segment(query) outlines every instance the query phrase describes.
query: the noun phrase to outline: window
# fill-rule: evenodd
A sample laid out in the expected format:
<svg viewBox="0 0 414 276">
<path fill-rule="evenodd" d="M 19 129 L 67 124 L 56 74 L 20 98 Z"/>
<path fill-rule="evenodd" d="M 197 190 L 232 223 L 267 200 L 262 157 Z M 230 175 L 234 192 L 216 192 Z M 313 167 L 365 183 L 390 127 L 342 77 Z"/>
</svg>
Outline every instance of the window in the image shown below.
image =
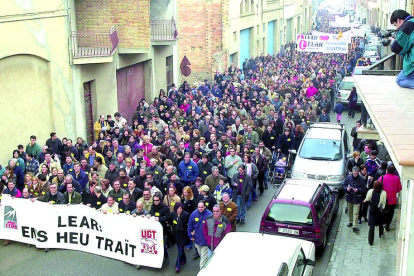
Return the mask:
<svg viewBox="0 0 414 276">
<path fill-rule="evenodd" d="M 308 138 L 304 140 L 301 148 L 299 154 L 300 157 L 306 159 L 328 161 L 337 161 L 343 159 L 342 152 L 341 141 L 337 140 L 330 140 L 314 138 Z"/>
<path fill-rule="evenodd" d="M 292 276 L 302 276 L 306 266 L 306 260 L 305 255 L 303 251 L 303 249 L 301 249 L 298 255 L 298 259 L 297 259 L 294 267 L 292 272 Z"/>
<path fill-rule="evenodd" d="M 295 224 L 304 225 L 313 225 L 313 219 L 311 211 L 309 206 L 297 205 L 292 204 L 282 203 L 275 202 L 271 207 L 267 216 L 266 220 L 272 222 L 279 222 Z"/>
<path fill-rule="evenodd" d="M 259 35 L 260 29 L 259 30 L 259 25 L 257 25 L 257 35 Z"/>
<path fill-rule="evenodd" d="M 166 68 L 167 86 L 167 91 L 171 88 L 173 81 L 173 56 L 168 56 L 166 59 Z"/>
<path fill-rule="evenodd" d="M 319 196 L 318 201 L 317 199 L 315 208 L 317 215 L 319 219 L 322 218 L 323 214 L 324 214 L 325 208 L 323 198 L 322 196 Z"/>
<path fill-rule="evenodd" d="M 233 32 L 233 40 L 236 41 L 237 39 L 237 33 L 235 32 Z"/>
<path fill-rule="evenodd" d="M 265 32 L 266 30 L 265 22 L 264 24 L 263 22 L 262 32 Z"/>
</svg>

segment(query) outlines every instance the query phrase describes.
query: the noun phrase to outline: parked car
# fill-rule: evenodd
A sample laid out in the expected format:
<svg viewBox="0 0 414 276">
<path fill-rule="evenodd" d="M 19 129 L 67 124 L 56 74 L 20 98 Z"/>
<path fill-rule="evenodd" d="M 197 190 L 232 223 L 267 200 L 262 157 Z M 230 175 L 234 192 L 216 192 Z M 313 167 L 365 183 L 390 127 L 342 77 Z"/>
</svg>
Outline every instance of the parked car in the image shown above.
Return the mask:
<svg viewBox="0 0 414 276">
<path fill-rule="evenodd" d="M 377 43 L 377 44 L 381 43 L 381 38 L 377 36 L 374 36 L 370 37 L 370 38 L 368 42 L 371 44 L 372 42 L 372 44 Z"/>
<path fill-rule="evenodd" d="M 379 46 L 375 44 L 369 44 L 365 46 L 364 52 L 369 51 L 377 51 L 379 50 Z"/>
<path fill-rule="evenodd" d="M 329 226 L 339 209 L 338 192 L 324 183 L 313 180 L 295 179 L 287 179 L 280 187 L 276 193 L 263 214 L 260 226 L 260 232 L 300 238 L 314 243 L 316 247 L 322 250 L 325 248 Z"/>
<path fill-rule="evenodd" d="M 355 75 L 362 75 L 362 70 L 365 70 L 369 67 L 367 66 L 355 66 L 352 74 Z M 359 101 L 361 101 L 360 98 Z M 349 91 L 348 94 L 349 96 Z"/>
<path fill-rule="evenodd" d="M 348 172 L 346 166 L 347 157 L 351 157 L 347 131 L 343 124 L 329 123 L 316 123 L 308 128 L 303 139 L 298 151 L 290 151 L 296 155 L 295 161 L 292 168 L 292 178 L 307 179 L 312 179 L 321 181 L 334 188 L 342 191 L 342 183 Z"/>
<path fill-rule="evenodd" d="M 365 51 L 363 57 L 367 59 L 369 58 L 371 60 L 372 64 L 373 64 L 379 61 L 380 60 L 380 56 L 378 52 L 379 51 Z"/>
<path fill-rule="evenodd" d="M 345 77 L 340 84 L 338 88 L 338 91 L 336 95 L 336 99 L 341 99 L 341 102 L 345 105 L 347 105 L 349 101 L 348 100 L 349 95 L 351 91 L 352 87 L 356 86 L 355 85 L 353 77 Z M 357 97 L 357 105 L 360 106 L 361 104 L 361 98 L 359 97 Z M 366 68 L 363 66 L 356 66 L 359 68 Z M 358 95 L 358 90 L 357 93 Z"/>
<path fill-rule="evenodd" d="M 312 275 L 314 264 L 315 266 L 315 245 L 311 242 L 299 239 L 258 233 L 240 232 L 232 232 L 227 234 L 212 254 L 204 267 L 199 271 L 198 276 L 224 275 L 263 275 L 294 276 L 299 275 L 308 276 Z M 230 265 L 223 265 L 224 262 Z"/>
</svg>

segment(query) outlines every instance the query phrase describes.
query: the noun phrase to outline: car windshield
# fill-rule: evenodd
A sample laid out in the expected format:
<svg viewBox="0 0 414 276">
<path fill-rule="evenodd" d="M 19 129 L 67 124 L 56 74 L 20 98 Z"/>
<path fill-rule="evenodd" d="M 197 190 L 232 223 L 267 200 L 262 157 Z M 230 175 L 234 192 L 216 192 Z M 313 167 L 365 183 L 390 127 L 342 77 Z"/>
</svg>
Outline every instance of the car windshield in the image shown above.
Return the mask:
<svg viewBox="0 0 414 276">
<path fill-rule="evenodd" d="M 304 141 L 300 150 L 299 155 L 301 158 L 314 160 L 331 161 L 337 161 L 342 159 L 341 141 L 337 140 L 331 140 L 311 138 L 304 139 Z"/>
<path fill-rule="evenodd" d="M 352 82 L 341 82 L 339 89 L 342 90 L 350 90 L 356 85 Z"/>
<path fill-rule="evenodd" d="M 285 203 L 274 202 L 270 209 L 268 214 L 266 218 L 267 221 L 291 224 L 309 225 L 313 225 L 313 219 L 311 211 L 309 206 L 297 205 Z"/>
<path fill-rule="evenodd" d="M 376 51 L 377 50 L 377 46 L 367 46 L 365 49 L 365 51 Z"/>
</svg>

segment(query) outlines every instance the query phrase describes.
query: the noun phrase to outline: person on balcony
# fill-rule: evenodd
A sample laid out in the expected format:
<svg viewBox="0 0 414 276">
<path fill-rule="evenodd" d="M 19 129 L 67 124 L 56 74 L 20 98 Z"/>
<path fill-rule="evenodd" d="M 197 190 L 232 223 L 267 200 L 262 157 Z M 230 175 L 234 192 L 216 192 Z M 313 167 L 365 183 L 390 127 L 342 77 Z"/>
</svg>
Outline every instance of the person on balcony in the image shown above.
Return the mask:
<svg viewBox="0 0 414 276">
<path fill-rule="evenodd" d="M 403 56 L 403 69 L 398 75 L 396 81 L 399 86 L 406 88 L 414 89 L 414 31 L 414 18 L 410 14 L 403 10 L 397 10 L 392 13 L 390 20 L 390 23 L 396 27 L 398 31 L 395 39 L 392 38 L 391 51 L 399 55 Z"/>
</svg>

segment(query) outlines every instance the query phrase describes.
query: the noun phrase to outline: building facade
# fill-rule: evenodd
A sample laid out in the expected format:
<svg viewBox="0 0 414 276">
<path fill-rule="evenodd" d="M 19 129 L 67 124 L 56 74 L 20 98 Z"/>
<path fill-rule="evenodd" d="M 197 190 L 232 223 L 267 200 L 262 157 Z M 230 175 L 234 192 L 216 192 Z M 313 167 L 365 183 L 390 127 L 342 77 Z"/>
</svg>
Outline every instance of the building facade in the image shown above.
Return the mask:
<svg viewBox="0 0 414 276">
<path fill-rule="evenodd" d="M 176 0 L 134 0 L 130 1 L 108 0 L 104 1 L 88 0 L 71 0 L 67 1 L 49 0 L 31 0 L 29 1 L 8 1 L 2 8 L 0 12 L 0 63 L 1 118 L 8 122 L 2 132 L 8 135 L 0 135 L 0 162 L 5 165 L 18 144 L 28 144 L 30 135 L 37 135 L 39 143 L 43 145 L 51 132 L 57 132 L 60 138 L 67 137 L 73 139 L 80 136 L 92 141 L 93 124 L 101 114 L 113 114 L 118 111 L 131 122 L 132 115 L 141 99 L 152 100 L 158 95 L 160 89 L 165 89 L 178 79 L 177 61 Z"/>
<path fill-rule="evenodd" d="M 296 34 L 307 32 L 311 29 L 313 13 L 313 1 L 285 0 L 217 0 L 208 1 L 194 0 L 190 1 L 178 0 L 178 15 L 179 19 L 178 30 L 179 35 L 178 46 L 178 56 L 180 61 L 186 56 L 190 62 L 191 75 L 187 77 L 181 74 L 181 80 L 186 80 L 190 83 L 204 79 L 211 79 L 213 74 L 218 70 L 223 72 L 231 63 L 240 68 L 245 59 L 263 54 L 277 54 L 281 46 L 288 42 L 295 41 Z"/>
</svg>

